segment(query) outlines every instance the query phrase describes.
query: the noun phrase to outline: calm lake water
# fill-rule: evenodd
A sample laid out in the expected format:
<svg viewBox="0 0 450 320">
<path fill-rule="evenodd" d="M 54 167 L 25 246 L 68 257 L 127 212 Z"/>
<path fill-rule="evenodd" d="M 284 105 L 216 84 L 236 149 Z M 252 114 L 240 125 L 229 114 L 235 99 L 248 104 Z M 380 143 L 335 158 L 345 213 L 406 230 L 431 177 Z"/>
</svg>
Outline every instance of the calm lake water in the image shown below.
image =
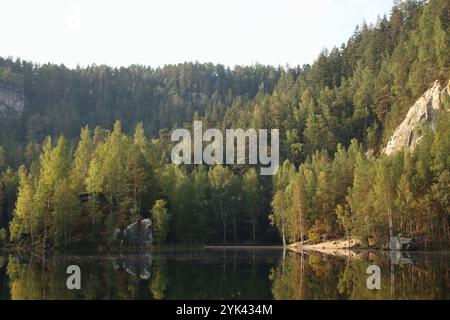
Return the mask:
<svg viewBox="0 0 450 320">
<path fill-rule="evenodd" d="M 37 256 L 21 256 L 13 254 L 0 254 L 0 299 L 260 299 L 417 299 L 450 299 L 450 253 L 430 253 L 390 254 L 386 252 L 363 252 L 354 257 L 336 257 L 315 253 L 304 253 L 284 252 L 280 249 L 216 249 L 200 251 L 153 252 L 149 254 L 98 255 L 94 256 L 76 255 L 53 257 L 44 259 Z M 69 265 L 78 265 L 81 270 L 81 290 L 68 290 L 66 284 L 67 276 L 66 270 Z M 366 282 L 369 275 L 365 272 L 370 265 L 378 265 L 381 272 L 381 290 L 368 290 Z"/>
</svg>

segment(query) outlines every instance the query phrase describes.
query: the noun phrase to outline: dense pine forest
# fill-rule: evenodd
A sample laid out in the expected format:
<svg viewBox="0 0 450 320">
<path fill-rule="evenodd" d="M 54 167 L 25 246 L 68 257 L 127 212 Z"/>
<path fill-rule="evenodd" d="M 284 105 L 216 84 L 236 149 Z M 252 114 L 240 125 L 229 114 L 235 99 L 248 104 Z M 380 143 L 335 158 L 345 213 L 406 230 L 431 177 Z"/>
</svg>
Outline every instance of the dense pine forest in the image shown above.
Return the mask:
<svg viewBox="0 0 450 320">
<path fill-rule="evenodd" d="M 154 223 L 154 242 L 161 244 L 246 243 L 277 244 L 307 240 L 315 242 L 346 237 L 356 237 L 366 244 L 379 245 L 387 242 L 390 216 L 396 233 L 420 237 L 433 244 L 442 245 L 450 241 L 450 98 L 445 96 L 435 128 L 423 128 L 424 135 L 416 149 L 385 156 L 382 151 L 397 126 L 401 123 L 412 104 L 438 79 L 444 88 L 450 82 L 450 0 L 395 1 L 390 17 L 383 17 L 374 25 L 361 24 L 343 46 L 321 51 L 314 64 L 295 67 L 276 67 L 259 65 L 228 67 L 194 62 L 154 68 L 137 65 L 121 68 L 94 65 L 72 69 L 52 64 L 37 65 L 26 61 L 0 57 L 0 94 L 13 96 L 16 108 L 0 105 L 0 151 L 1 209 L 0 242 L 35 246 L 50 245 L 61 248 L 106 246 L 112 243 L 114 230 L 149 216 Z M 206 167 L 201 165 L 175 166 L 170 162 L 171 130 L 183 127 L 192 130 L 193 120 L 203 120 L 203 127 L 226 129 L 234 128 L 279 129 L 281 167 L 273 178 L 260 176 L 256 166 L 242 165 Z"/>
</svg>

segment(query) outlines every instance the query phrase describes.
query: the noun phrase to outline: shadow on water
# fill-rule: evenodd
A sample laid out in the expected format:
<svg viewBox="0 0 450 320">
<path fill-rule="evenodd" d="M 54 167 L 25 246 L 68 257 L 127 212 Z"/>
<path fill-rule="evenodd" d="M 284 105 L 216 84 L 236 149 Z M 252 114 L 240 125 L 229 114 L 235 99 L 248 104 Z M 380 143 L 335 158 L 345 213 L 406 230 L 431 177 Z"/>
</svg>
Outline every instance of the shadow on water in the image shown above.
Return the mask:
<svg viewBox="0 0 450 320">
<path fill-rule="evenodd" d="M 360 252 L 354 257 L 339 257 L 316 253 L 287 252 L 277 249 L 270 250 L 246 249 L 218 249 L 214 250 L 159 252 L 139 254 L 77 256 L 73 255 L 47 257 L 27 256 L 12 254 L 0 256 L 0 299 L 261 299 L 306 299 L 310 300 L 321 299 L 450 299 L 449 254 L 429 253 L 374 252 L 366 251 Z M 81 270 L 81 290 L 68 290 L 66 283 L 69 276 L 66 272 L 68 265 L 78 265 Z M 371 265 L 380 266 L 380 290 L 370 290 L 367 286 L 367 268 Z"/>
</svg>

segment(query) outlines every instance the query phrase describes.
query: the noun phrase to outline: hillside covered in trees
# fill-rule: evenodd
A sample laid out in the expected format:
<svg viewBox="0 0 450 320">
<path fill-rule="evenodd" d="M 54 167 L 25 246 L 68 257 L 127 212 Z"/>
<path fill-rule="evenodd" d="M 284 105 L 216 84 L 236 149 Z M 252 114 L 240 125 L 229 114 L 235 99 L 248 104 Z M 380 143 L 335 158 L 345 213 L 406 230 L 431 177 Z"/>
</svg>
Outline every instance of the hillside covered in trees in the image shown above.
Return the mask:
<svg viewBox="0 0 450 320">
<path fill-rule="evenodd" d="M 353 236 L 372 244 L 384 243 L 388 235 L 388 216 L 392 216 L 395 232 L 423 237 L 434 243 L 447 243 L 450 239 L 450 104 L 448 96 L 444 98 L 435 130 L 424 128 L 424 136 L 415 150 L 383 156 L 381 151 L 414 102 L 438 79 L 444 87 L 450 79 L 450 2 L 446 0 L 414 1 L 396 1 L 390 15 L 379 20 L 377 24 L 358 26 L 350 39 L 340 47 L 322 51 L 314 63 L 293 68 L 256 65 L 230 68 L 220 65 L 189 63 L 153 68 L 136 65 L 125 68 L 99 66 L 71 69 L 53 64 L 37 65 L 25 61 L 0 58 L 0 118 L 1 222 L 0 241 L 64 247 L 110 243 L 115 229 L 146 217 L 153 218 L 156 241 L 160 243 L 276 243 Z M 281 168 L 274 177 L 261 177 L 254 166 L 174 166 L 170 160 L 170 131 L 180 127 L 192 129 L 193 120 L 203 120 L 203 127 L 226 129 L 234 128 L 279 129 Z M 80 201 L 80 195 L 87 195 L 87 201 Z"/>
</svg>

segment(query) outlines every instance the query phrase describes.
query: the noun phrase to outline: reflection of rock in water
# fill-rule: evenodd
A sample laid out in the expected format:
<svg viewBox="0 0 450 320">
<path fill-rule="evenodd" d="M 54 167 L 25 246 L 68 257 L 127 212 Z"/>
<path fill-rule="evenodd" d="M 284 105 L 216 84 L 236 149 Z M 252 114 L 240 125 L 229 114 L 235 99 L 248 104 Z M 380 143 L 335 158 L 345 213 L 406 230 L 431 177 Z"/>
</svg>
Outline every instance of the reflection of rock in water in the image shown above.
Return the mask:
<svg viewBox="0 0 450 320">
<path fill-rule="evenodd" d="M 129 274 L 135 277 L 139 277 L 141 279 L 146 280 L 150 279 L 151 275 L 152 260 L 150 255 L 145 255 L 143 256 L 122 256 L 113 261 L 113 267 L 116 269 L 123 269 Z"/>
<path fill-rule="evenodd" d="M 406 252 L 405 255 L 400 251 L 392 251 L 389 253 L 391 264 L 394 265 L 412 265 L 414 264 L 409 255 Z"/>
</svg>

